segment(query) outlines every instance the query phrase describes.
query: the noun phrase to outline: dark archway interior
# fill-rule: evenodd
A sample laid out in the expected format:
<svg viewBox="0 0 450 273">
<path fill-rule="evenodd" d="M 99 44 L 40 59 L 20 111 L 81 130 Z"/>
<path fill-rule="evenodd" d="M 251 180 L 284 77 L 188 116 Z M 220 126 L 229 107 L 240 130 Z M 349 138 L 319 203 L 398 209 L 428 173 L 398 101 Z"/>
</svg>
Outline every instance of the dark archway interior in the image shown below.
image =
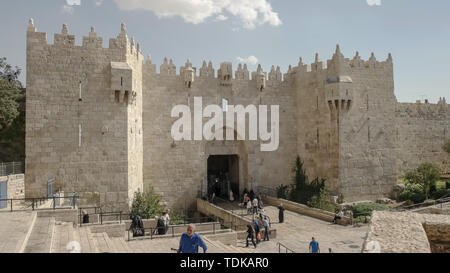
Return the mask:
<svg viewBox="0 0 450 273">
<path fill-rule="evenodd" d="M 208 185 L 208 193 L 210 196 L 214 192 L 217 197 L 225 198 L 227 201 L 229 198 L 229 191 L 232 190 L 235 199 L 237 199 L 239 192 L 239 157 L 236 155 L 211 155 L 208 159 L 207 165 Z"/>
</svg>

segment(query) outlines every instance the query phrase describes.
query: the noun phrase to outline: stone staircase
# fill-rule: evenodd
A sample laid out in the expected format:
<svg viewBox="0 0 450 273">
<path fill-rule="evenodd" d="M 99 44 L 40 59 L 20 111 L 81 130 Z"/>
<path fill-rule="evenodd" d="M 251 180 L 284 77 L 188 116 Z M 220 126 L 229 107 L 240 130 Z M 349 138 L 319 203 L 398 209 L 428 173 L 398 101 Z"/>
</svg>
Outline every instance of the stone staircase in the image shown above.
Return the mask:
<svg viewBox="0 0 450 273">
<path fill-rule="evenodd" d="M 51 249 L 52 239 L 53 234 L 55 226 L 55 219 L 52 217 L 37 217 L 36 221 L 32 227 L 32 231 L 30 236 L 25 246 L 24 253 L 49 253 Z"/>
<path fill-rule="evenodd" d="M 254 253 L 251 248 L 245 248 L 243 247 L 224 244 L 223 242 L 209 239 L 206 237 L 204 237 L 205 244 L 207 245 L 209 254 L 210 253 Z"/>
</svg>

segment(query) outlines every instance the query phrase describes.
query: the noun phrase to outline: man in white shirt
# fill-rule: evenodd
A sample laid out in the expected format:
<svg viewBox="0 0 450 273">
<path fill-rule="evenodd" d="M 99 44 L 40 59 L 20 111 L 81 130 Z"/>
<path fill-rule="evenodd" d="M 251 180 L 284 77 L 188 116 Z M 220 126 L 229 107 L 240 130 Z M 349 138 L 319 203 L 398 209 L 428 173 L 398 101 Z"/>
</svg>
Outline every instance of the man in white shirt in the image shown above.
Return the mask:
<svg viewBox="0 0 450 273">
<path fill-rule="evenodd" d="M 167 233 L 169 229 L 170 221 L 170 211 L 171 213 L 170 209 L 167 209 L 166 212 L 164 219 L 164 221 L 166 232 Z"/>
</svg>

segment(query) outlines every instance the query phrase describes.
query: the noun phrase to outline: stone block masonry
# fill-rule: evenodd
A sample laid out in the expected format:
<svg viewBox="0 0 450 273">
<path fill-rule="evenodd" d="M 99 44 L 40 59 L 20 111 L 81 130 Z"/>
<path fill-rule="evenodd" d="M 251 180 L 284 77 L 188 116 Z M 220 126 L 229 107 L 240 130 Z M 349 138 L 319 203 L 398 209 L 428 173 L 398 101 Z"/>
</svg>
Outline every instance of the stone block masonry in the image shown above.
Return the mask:
<svg viewBox="0 0 450 273">
<path fill-rule="evenodd" d="M 97 36 L 93 27 L 80 46 L 76 45 L 75 38 L 64 24 L 60 34 L 55 34 L 54 44 L 47 44 L 47 34 L 37 31 L 31 19 L 27 31 L 27 87 L 25 196 L 29 197 L 46 195 L 47 179 L 54 177 L 57 188 L 67 192 L 78 191 L 80 199 L 91 200 L 89 205 L 98 205 L 110 210 L 127 210 L 135 192 L 153 187 L 170 208 L 195 207 L 198 191 L 205 193 L 208 186 L 208 158 L 217 155 L 236 156 L 238 162 L 234 168 L 239 192 L 260 186 L 273 188 L 293 182 L 293 169 L 297 154 L 304 160 L 308 176 L 326 178 L 329 191 L 334 195 L 343 194 L 346 201 L 371 200 L 389 196 L 399 175 L 425 161 L 437 163 L 446 171 L 449 167 L 448 154 L 438 147 L 448 138 L 449 124 L 449 110 L 444 98 L 436 105 L 415 106 L 397 103 L 394 93 L 393 59 L 390 54 L 385 61 L 378 61 L 373 53 L 367 62 L 357 54 L 352 59 L 344 58 L 338 45 L 331 60 L 322 63 L 317 54 L 314 63 L 307 65 L 300 59 L 297 67 L 290 67 L 283 76 L 280 68 L 273 66 L 269 74 L 260 67 L 253 73 L 240 64 L 234 74 L 231 62 L 222 62 L 216 73 L 213 63 L 204 61 L 198 70 L 189 60 L 178 71 L 172 59 L 165 58 L 158 72 L 150 57 L 144 60 L 139 43 L 128 39 L 124 23 L 117 37 L 109 40 L 109 47 L 103 48 L 103 38 Z M 171 109 L 177 105 L 189 105 L 192 114 L 194 97 L 202 97 L 204 105 L 221 105 L 224 100 L 230 105 L 279 105 L 279 149 L 272 152 L 260 152 L 261 140 L 214 141 L 174 141 L 171 136 L 171 128 L 176 119 L 171 117 Z M 217 130 L 236 132 L 225 125 Z M 266 127 L 271 128 L 270 118 Z"/>
</svg>

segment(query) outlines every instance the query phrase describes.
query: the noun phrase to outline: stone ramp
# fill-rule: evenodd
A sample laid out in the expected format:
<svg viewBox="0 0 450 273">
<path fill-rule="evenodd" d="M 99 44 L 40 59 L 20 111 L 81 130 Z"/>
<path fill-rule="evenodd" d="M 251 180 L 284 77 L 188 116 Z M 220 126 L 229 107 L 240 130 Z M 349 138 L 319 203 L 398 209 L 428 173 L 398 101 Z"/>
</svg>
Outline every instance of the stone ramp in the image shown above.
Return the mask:
<svg viewBox="0 0 450 273">
<path fill-rule="evenodd" d="M 24 252 L 27 253 L 50 253 L 52 246 L 52 240 L 54 232 L 55 224 L 55 219 L 52 217 L 37 217 L 30 236 L 26 245 Z"/>
<path fill-rule="evenodd" d="M 0 253 L 19 253 L 24 250 L 27 240 L 31 234 L 34 224 L 37 218 L 37 214 L 34 212 L 7 212 L 0 212 Z"/>
<path fill-rule="evenodd" d="M 220 241 L 214 240 L 212 240 L 206 237 L 204 237 L 205 244 L 207 245 L 208 249 L 207 253 L 255 253 L 251 249 L 238 246 L 230 245 L 225 244 Z"/>
</svg>

